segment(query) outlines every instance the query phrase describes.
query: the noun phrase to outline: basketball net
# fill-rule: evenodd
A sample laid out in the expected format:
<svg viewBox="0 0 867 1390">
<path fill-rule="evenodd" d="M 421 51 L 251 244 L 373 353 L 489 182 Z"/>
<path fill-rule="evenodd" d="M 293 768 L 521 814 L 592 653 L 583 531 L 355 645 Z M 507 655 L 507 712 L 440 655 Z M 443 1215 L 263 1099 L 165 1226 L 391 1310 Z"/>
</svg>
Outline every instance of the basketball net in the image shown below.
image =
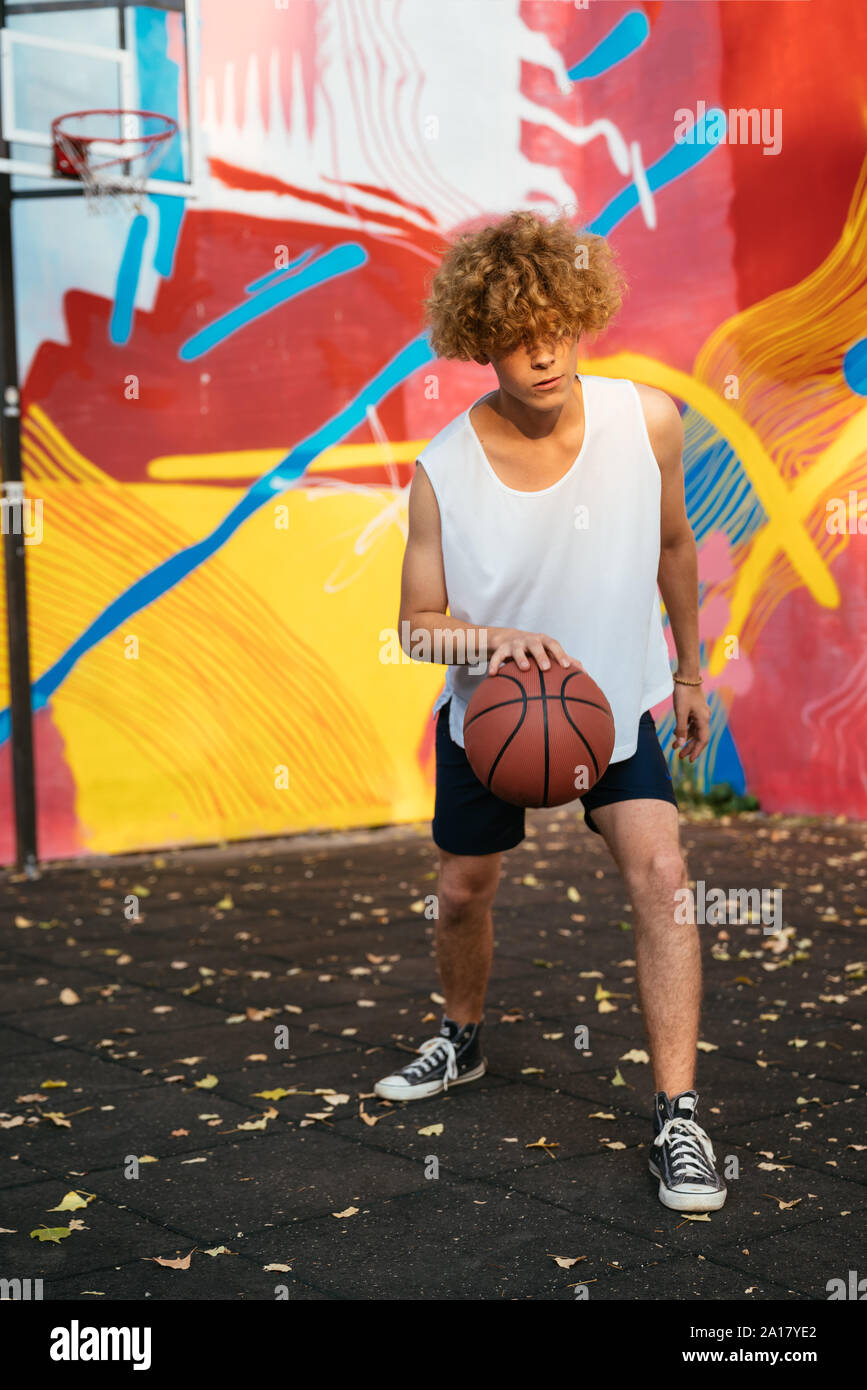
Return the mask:
<svg viewBox="0 0 867 1390">
<path fill-rule="evenodd" d="M 135 213 L 141 210 L 148 180 L 165 157 L 179 124 L 171 117 L 154 112 L 125 110 L 92 110 L 69 113 L 52 121 L 53 165 L 56 174 L 81 182 L 89 212 L 94 214 L 118 207 Z"/>
</svg>

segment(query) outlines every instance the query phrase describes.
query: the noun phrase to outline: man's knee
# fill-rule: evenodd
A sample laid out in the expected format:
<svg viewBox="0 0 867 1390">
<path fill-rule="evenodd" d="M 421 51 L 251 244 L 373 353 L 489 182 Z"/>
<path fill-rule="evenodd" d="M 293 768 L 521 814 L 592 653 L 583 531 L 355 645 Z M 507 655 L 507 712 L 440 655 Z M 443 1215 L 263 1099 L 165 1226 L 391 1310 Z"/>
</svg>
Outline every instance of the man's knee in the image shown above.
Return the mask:
<svg viewBox="0 0 867 1390">
<path fill-rule="evenodd" d="M 676 901 L 675 895 L 688 883 L 684 858 L 677 846 L 653 851 L 630 869 L 627 877 L 629 889 L 634 903 L 645 901 L 659 904 L 670 901 L 673 908 Z"/>
<path fill-rule="evenodd" d="M 490 908 L 496 894 L 500 873 L 499 855 L 479 857 L 448 856 L 441 861 L 438 888 L 440 920 L 452 921 L 467 917 Z"/>
</svg>

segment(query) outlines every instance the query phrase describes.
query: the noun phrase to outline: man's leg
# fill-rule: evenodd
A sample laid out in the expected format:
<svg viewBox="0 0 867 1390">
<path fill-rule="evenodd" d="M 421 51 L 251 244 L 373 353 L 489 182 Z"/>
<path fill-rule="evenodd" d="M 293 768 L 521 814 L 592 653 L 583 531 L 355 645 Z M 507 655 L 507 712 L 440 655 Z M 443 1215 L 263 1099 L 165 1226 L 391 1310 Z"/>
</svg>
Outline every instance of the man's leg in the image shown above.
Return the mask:
<svg viewBox="0 0 867 1390">
<path fill-rule="evenodd" d="M 457 855 L 440 850 L 436 944 L 439 974 L 445 999 L 445 1014 L 462 1028 L 466 1023 L 479 1023 L 482 1018 L 493 951 L 493 927 L 491 910 L 500 877 L 502 853 L 479 856 Z"/>
<path fill-rule="evenodd" d="M 689 885 L 679 839 L 677 808 L 662 800 L 636 799 L 616 802 L 593 809 L 593 817 L 624 879 L 634 910 L 635 953 L 640 1003 L 649 1042 L 656 1089 L 673 1096 L 693 1087 L 701 997 L 701 962 L 697 926 L 675 922 L 676 891 Z"/>
</svg>

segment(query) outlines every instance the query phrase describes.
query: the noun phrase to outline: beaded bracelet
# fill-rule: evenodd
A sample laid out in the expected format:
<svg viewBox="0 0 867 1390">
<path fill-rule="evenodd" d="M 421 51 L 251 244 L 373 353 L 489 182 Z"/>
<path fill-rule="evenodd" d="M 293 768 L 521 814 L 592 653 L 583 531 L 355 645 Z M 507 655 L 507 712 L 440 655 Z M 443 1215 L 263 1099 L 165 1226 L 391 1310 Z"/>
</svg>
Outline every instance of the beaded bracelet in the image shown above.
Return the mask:
<svg viewBox="0 0 867 1390">
<path fill-rule="evenodd" d="M 677 683 L 689 686 L 699 686 L 703 684 L 702 678 L 696 681 L 691 681 L 680 677 L 676 674 L 673 675 L 673 680 Z"/>
</svg>

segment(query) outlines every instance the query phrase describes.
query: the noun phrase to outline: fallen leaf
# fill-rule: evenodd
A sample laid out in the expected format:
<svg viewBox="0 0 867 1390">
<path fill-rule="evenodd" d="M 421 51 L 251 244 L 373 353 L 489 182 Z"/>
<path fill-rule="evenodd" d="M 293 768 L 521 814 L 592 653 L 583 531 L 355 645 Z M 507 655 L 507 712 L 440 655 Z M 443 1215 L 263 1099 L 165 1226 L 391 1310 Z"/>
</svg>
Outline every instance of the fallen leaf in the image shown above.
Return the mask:
<svg viewBox="0 0 867 1390">
<path fill-rule="evenodd" d="M 85 1208 L 91 1201 L 95 1200 L 95 1194 L 80 1193 L 74 1190 L 66 1193 L 60 1204 L 55 1207 L 47 1210 L 52 1211 L 71 1211 Z"/>
<path fill-rule="evenodd" d="M 420 1136 L 427 1137 L 438 1136 L 444 1132 L 444 1123 L 436 1123 L 428 1126 L 417 1131 Z"/>
<path fill-rule="evenodd" d="M 76 992 L 67 986 L 60 992 L 59 1001 L 64 1005 L 70 1006 L 80 1003 L 80 999 Z"/>
<path fill-rule="evenodd" d="M 350 1206 L 344 1211 L 336 1213 L 332 1213 L 332 1216 L 338 1219 L 348 1218 L 358 1213 L 359 1208 Z"/>
<path fill-rule="evenodd" d="M 181 1270 L 189 1269 L 190 1265 L 191 1256 L 196 1248 L 195 1246 L 188 1255 L 184 1257 L 179 1257 L 173 1260 L 162 1257 L 143 1257 L 151 1262 L 154 1262 L 164 1267 Z"/>
<path fill-rule="evenodd" d="M 645 1050 L 633 1049 L 624 1055 L 619 1059 L 639 1063 L 649 1063 L 650 1059 L 649 1055 Z"/>
<path fill-rule="evenodd" d="M 530 1149 L 536 1147 L 542 1148 L 553 1160 L 556 1156 L 550 1150 L 560 1146 L 558 1141 L 548 1141 L 544 1136 L 539 1140 L 525 1145 L 525 1148 Z"/>
<path fill-rule="evenodd" d="M 30 1238 L 35 1238 L 43 1242 L 49 1242 L 59 1244 L 62 1239 L 70 1237 L 71 1231 L 69 1227 L 58 1227 L 50 1228 L 46 1226 L 42 1226 L 30 1232 Z"/>
<path fill-rule="evenodd" d="M 218 1084 L 218 1078 L 212 1074 L 208 1074 L 203 1078 L 193 1083 L 196 1088 L 205 1089 L 211 1089 Z"/>
<path fill-rule="evenodd" d="M 779 1210 L 786 1210 L 790 1209 L 801 1202 L 801 1198 L 794 1199 L 788 1202 L 772 1194 L 761 1194 L 764 1196 L 777 1202 Z"/>
<path fill-rule="evenodd" d="M 558 1266 L 566 1269 L 570 1268 L 579 1262 L 586 1260 L 588 1257 L 584 1256 L 576 1257 L 566 1257 L 548 1254 L 548 1258 L 554 1259 Z"/>
</svg>

